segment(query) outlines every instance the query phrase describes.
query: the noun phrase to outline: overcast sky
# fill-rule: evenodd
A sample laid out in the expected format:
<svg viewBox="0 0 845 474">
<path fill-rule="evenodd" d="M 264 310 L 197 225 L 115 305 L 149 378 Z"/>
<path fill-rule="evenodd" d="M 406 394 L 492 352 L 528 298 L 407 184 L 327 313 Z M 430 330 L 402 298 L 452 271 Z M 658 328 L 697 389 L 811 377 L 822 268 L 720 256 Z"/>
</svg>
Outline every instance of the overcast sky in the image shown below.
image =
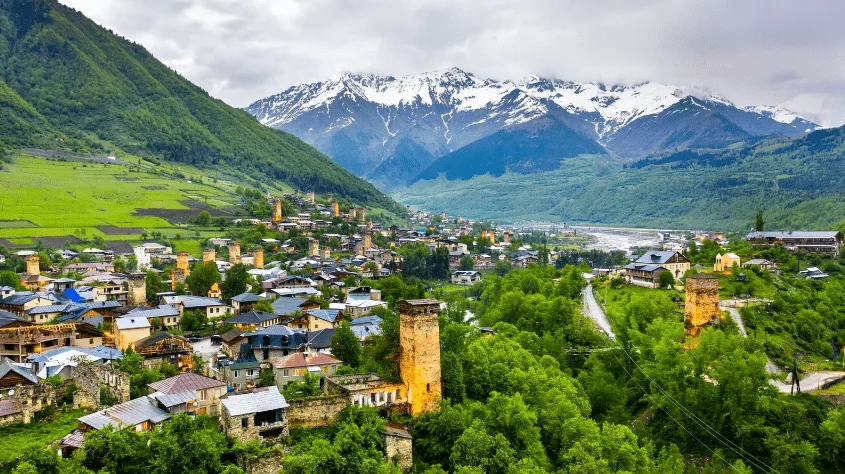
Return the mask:
<svg viewBox="0 0 845 474">
<path fill-rule="evenodd" d="M 845 2 L 830 0 L 800 2 L 781 0 L 751 1 L 527 0 L 61 0 L 116 33 L 145 46 L 156 57 L 217 97 L 238 108 L 295 84 L 324 80 L 342 71 L 365 72 L 399 75 L 457 66 L 481 76 L 504 79 L 536 74 L 570 80 L 612 83 L 657 82 L 705 87 L 741 105 L 763 104 L 784 106 L 829 126 L 845 124 Z"/>
</svg>

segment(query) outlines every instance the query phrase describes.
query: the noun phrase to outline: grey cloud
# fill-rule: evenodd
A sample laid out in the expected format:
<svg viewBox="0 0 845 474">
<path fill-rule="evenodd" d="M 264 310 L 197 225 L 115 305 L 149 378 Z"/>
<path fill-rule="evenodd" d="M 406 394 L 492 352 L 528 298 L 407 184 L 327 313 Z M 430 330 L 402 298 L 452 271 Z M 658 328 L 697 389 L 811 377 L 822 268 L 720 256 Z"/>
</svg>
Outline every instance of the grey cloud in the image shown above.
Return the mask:
<svg viewBox="0 0 845 474">
<path fill-rule="evenodd" d="M 574 80 L 613 83 L 651 81 L 706 87 L 742 105 L 766 104 L 787 106 L 829 126 L 845 123 L 845 31 L 841 27 L 845 3 L 830 0 L 810 2 L 740 0 L 696 2 L 684 0 L 573 1 L 569 0 L 187 0 L 154 2 L 138 0 L 62 0 L 104 26 L 146 47 L 158 58 L 217 97 L 239 107 L 295 84 L 322 80 L 345 70 L 400 75 L 458 65 L 479 75 L 503 79 L 535 74 Z"/>
</svg>

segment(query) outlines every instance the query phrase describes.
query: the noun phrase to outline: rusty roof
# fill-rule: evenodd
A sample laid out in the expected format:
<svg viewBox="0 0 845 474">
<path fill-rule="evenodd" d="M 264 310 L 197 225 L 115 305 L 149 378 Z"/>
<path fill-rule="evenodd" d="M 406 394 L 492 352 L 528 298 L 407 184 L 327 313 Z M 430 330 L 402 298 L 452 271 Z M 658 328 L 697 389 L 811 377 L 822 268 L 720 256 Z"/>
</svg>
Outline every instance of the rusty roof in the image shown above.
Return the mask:
<svg viewBox="0 0 845 474">
<path fill-rule="evenodd" d="M 153 390 L 165 394 L 173 394 L 195 390 L 200 390 L 224 386 L 227 385 L 225 383 L 214 379 L 190 372 L 187 372 L 156 382 L 148 384 L 148 387 Z"/>
</svg>

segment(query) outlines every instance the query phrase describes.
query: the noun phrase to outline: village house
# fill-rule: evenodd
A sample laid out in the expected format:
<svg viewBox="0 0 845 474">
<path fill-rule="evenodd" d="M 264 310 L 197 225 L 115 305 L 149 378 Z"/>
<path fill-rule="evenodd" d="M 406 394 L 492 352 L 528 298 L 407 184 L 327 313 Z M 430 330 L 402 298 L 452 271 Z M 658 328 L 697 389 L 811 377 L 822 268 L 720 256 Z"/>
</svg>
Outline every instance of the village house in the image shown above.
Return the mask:
<svg viewBox="0 0 845 474">
<path fill-rule="evenodd" d="M 281 297 L 273 301 L 272 305 L 274 313 L 280 316 L 291 316 L 299 312 L 303 312 L 312 309 L 320 309 L 320 304 L 314 301 L 305 298 L 287 297 Z"/>
<path fill-rule="evenodd" d="M 318 352 L 326 354 L 331 354 L 331 340 L 337 329 L 320 329 L 320 330 L 308 332 L 306 336 L 306 350 L 310 350 L 312 352 Z"/>
<path fill-rule="evenodd" d="M 53 301 L 41 295 L 28 291 L 22 292 L 13 292 L 8 296 L 0 300 L 0 309 L 8 311 L 20 317 L 27 318 L 26 312 L 36 307 L 53 305 Z"/>
<path fill-rule="evenodd" d="M 254 388 L 258 383 L 260 371 L 260 365 L 258 361 L 237 361 L 227 365 L 221 369 L 221 374 L 226 383 L 230 387 L 236 392 L 247 390 Z"/>
<path fill-rule="evenodd" d="M 302 382 L 307 373 L 320 375 L 320 387 L 324 385 L 323 378 L 329 375 L 333 375 L 342 361 L 330 355 L 323 353 L 306 351 L 292 354 L 271 361 L 271 366 L 273 370 L 276 385 L 283 389 L 292 381 Z"/>
<path fill-rule="evenodd" d="M 352 320 L 369 315 L 376 307 L 387 307 L 387 303 L 382 301 L 366 300 L 353 300 L 346 301 L 344 312 L 345 315 L 349 315 Z"/>
<path fill-rule="evenodd" d="M 753 267 L 757 267 L 763 270 L 768 271 L 777 271 L 777 267 L 775 263 L 764 259 L 751 259 L 747 261 L 742 263 L 742 267 L 748 268 Z"/>
<path fill-rule="evenodd" d="M 31 355 L 62 346 L 96 347 L 104 344 L 104 334 L 91 325 L 83 322 L 62 323 L 47 325 L 33 325 L 27 321 L 12 320 L 7 318 L 0 318 L 0 356 L 5 356 L 16 362 L 24 362 Z"/>
<path fill-rule="evenodd" d="M 385 458 L 396 462 L 397 466 L 404 472 L 411 472 L 412 466 L 412 452 L 413 448 L 412 443 L 412 437 L 405 426 L 389 420 L 386 424 L 383 432 L 385 444 Z"/>
<path fill-rule="evenodd" d="M 362 374 L 332 375 L 325 377 L 325 393 L 332 395 L 345 395 L 348 399 L 350 404 L 359 407 L 368 406 L 381 407 L 404 403 L 407 401 L 407 387 L 402 383 L 390 383 L 383 381 L 376 373 L 366 373 Z"/>
<path fill-rule="evenodd" d="M 456 271 L 452 273 L 451 280 L 452 284 L 467 285 L 471 285 L 476 282 L 481 281 L 482 277 L 478 271 Z"/>
<path fill-rule="evenodd" d="M 726 272 L 730 271 L 733 265 L 741 266 L 741 260 L 739 256 L 733 253 L 726 253 L 725 255 L 717 254 L 715 258 L 714 271 L 717 272 Z"/>
<path fill-rule="evenodd" d="M 173 335 L 167 332 L 158 332 L 148 337 L 134 342 L 133 347 L 136 352 L 144 357 L 143 363 L 145 367 L 151 367 L 166 362 L 183 371 L 189 370 L 193 368 L 193 348 L 184 337 Z"/>
<path fill-rule="evenodd" d="M 72 378 L 71 369 L 81 361 L 93 366 L 110 364 L 123 357 L 122 351 L 104 346 L 98 346 L 94 348 L 64 346 L 28 356 L 27 360 L 36 376 L 42 379 L 56 375 L 64 379 Z"/>
<path fill-rule="evenodd" d="M 625 280 L 630 284 L 654 288 L 660 287 L 660 274 L 664 271 L 669 271 L 676 280 L 681 278 L 690 268 L 690 261 L 680 253 L 673 251 L 649 250 L 633 262 L 623 267 L 625 274 Z"/>
<path fill-rule="evenodd" d="M 225 316 L 227 312 L 231 312 L 232 308 L 221 301 L 219 299 L 199 296 L 181 295 L 174 295 L 170 296 L 162 296 L 160 303 L 173 306 L 179 311 L 180 315 L 183 315 L 185 311 L 197 311 L 204 312 L 208 319 L 217 319 Z"/>
<path fill-rule="evenodd" d="M 250 311 L 230 318 L 224 321 L 227 324 L 232 324 L 235 328 L 245 330 L 252 330 L 258 327 L 265 327 L 280 324 L 283 318 L 277 314 L 260 311 Z"/>
<path fill-rule="evenodd" d="M 170 413 L 184 413 L 217 415 L 217 408 L 220 398 L 227 393 L 226 383 L 214 379 L 190 372 L 186 372 L 148 385 L 150 396 L 155 399 Z"/>
<path fill-rule="evenodd" d="M 310 309 L 286 322 L 285 325 L 291 328 L 302 329 L 309 331 L 314 331 L 322 329 L 327 329 L 336 328 L 343 319 L 343 315 L 339 310 L 333 309 Z"/>
<path fill-rule="evenodd" d="M 82 432 L 88 432 L 94 430 L 99 430 L 109 425 L 119 428 L 126 428 L 138 432 L 150 431 L 163 422 L 171 418 L 171 414 L 157 406 L 155 400 L 145 396 L 124 402 L 78 418 Z"/>
<path fill-rule="evenodd" d="M 138 307 L 131 310 L 127 313 L 117 318 L 119 320 L 127 317 L 138 318 L 144 318 L 148 320 L 151 326 L 165 329 L 178 328 L 181 321 L 181 314 L 175 307 L 168 305 L 160 305 L 153 308 L 143 307 Z"/>
<path fill-rule="evenodd" d="M 267 361 L 285 356 L 304 349 L 307 335 L 305 331 L 292 329 L 282 325 L 275 325 L 257 329 L 244 335 L 247 339 L 247 343 L 241 346 L 241 360 L 250 360 Z"/>
<path fill-rule="evenodd" d="M 34 385 L 38 383 L 38 379 L 35 375 L 25 368 L 15 365 L 12 360 L 2 356 L 0 363 L 0 394 L 7 397 L 9 390 L 14 390 L 17 385 Z"/>
<path fill-rule="evenodd" d="M 262 440 L 289 436 L 289 431 L 286 410 L 289 405 L 276 386 L 255 388 L 249 393 L 229 395 L 221 400 L 220 422 L 224 432 L 227 436 L 246 442 L 250 440 Z"/>
<path fill-rule="evenodd" d="M 147 318 L 141 317 L 124 317 L 117 318 L 113 327 L 115 344 L 119 350 L 124 350 L 133 345 L 138 341 L 149 337 L 151 333 L 151 326 Z"/>
<path fill-rule="evenodd" d="M 755 246 L 781 246 L 790 251 L 803 251 L 826 254 L 838 255 L 843 244 L 843 233 L 835 231 L 821 231 L 817 232 L 809 231 L 768 231 L 764 232 L 752 232 L 746 235 L 746 240 Z"/>
<path fill-rule="evenodd" d="M 374 335 L 381 335 L 381 325 L 383 321 L 379 316 L 371 315 L 353 319 L 350 323 L 350 328 L 355 335 L 359 340 L 363 341 Z"/>
<path fill-rule="evenodd" d="M 225 353 L 230 355 L 234 359 L 240 359 L 240 348 L 243 343 L 247 342 L 247 340 L 243 335 L 246 331 L 243 329 L 235 328 L 220 335 L 221 339 L 221 350 Z"/>
</svg>

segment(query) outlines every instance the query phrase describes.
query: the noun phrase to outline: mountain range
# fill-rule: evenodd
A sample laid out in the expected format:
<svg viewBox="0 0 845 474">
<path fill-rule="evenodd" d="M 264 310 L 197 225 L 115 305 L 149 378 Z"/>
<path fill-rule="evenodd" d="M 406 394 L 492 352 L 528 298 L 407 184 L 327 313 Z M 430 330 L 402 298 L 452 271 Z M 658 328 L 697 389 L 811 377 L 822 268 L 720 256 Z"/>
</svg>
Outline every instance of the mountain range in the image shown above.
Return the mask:
<svg viewBox="0 0 845 474">
<path fill-rule="evenodd" d="M 566 160 L 581 155 L 603 155 L 621 163 L 632 162 L 650 155 L 687 149 L 718 148 L 737 143 L 753 143 L 763 138 L 799 136 L 820 129 L 819 125 L 788 110 L 770 106 L 739 107 L 728 100 L 705 89 L 649 83 L 610 86 L 531 76 L 515 81 L 482 78 L 457 68 L 402 77 L 344 73 L 326 81 L 291 87 L 281 93 L 252 103 L 245 109 L 263 124 L 295 134 L 325 153 L 347 169 L 386 189 L 396 190 L 414 182 L 444 176 L 448 179 L 466 179 L 485 174 L 496 176 L 509 172 L 525 174 L 556 170 Z"/>
<path fill-rule="evenodd" d="M 214 98 L 160 62 L 141 46 L 118 36 L 96 24 L 80 13 L 53 0 L 0 0 L 0 149 L 39 148 L 64 150 L 83 153 L 116 153 L 155 160 L 160 159 L 218 169 L 231 169 L 255 187 L 270 181 L 282 182 L 295 189 L 333 194 L 351 202 L 402 212 L 401 207 L 376 188 L 346 170 L 311 146 L 290 134 L 264 126 L 248 114 Z"/>
</svg>

